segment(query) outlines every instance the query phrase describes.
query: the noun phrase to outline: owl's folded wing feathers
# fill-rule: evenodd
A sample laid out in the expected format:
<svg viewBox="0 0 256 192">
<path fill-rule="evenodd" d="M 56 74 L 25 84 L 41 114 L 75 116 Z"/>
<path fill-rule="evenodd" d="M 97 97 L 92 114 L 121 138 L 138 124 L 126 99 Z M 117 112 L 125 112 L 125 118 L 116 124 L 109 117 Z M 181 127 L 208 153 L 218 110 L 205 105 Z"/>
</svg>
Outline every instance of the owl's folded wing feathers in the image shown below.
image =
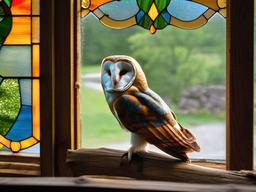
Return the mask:
<svg viewBox="0 0 256 192">
<path fill-rule="evenodd" d="M 124 95 L 118 98 L 114 103 L 114 109 L 118 117 L 117 117 L 124 127 L 132 132 L 136 133 L 141 136 L 147 141 L 167 153 L 171 155 L 186 161 L 189 159 L 187 157 L 185 152 L 200 151 L 200 148 L 196 142 L 195 138 L 188 130 L 184 128 L 180 125 L 180 130 L 174 127 L 177 123 L 174 115 L 170 111 L 166 111 L 162 106 L 149 96 L 143 93 L 137 93 Z"/>
</svg>

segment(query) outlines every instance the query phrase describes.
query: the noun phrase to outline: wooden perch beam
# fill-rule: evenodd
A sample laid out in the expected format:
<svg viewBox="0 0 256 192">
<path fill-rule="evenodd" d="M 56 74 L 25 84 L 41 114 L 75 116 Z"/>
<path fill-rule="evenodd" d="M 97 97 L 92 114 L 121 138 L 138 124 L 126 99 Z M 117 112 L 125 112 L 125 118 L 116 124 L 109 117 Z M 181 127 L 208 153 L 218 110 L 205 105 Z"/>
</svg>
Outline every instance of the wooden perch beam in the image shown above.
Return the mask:
<svg viewBox="0 0 256 192">
<path fill-rule="evenodd" d="M 114 176 L 129 177 L 139 179 L 159 180 L 177 182 L 195 183 L 216 184 L 225 184 L 229 183 L 238 184 L 256 184 L 256 179 L 255 174 L 251 173 L 249 176 L 247 172 L 234 172 L 204 167 L 192 164 L 187 164 L 176 159 L 155 153 L 144 153 L 142 157 L 129 164 L 121 160 L 121 158 L 125 151 L 102 148 L 100 149 L 88 149 L 70 150 L 67 154 L 67 163 L 75 176 L 88 175 L 99 175 Z"/>
<path fill-rule="evenodd" d="M 148 181 L 120 179 L 109 179 L 105 177 L 104 178 L 84 177 L 73 178 L 67 177 L 49 177 L 37 178 L 33 177 L 27 178 L 18 178 L 2 177 L 0 181 L 0 190 L 3 191 L 13 192 L 20 191 L 32 192 L 36 191 L 59 192 L 79 192 L 83 191 L 98 192 L 163 192 L 170 191 L 175 192 L 190 192 L 201 191 L 214 192 L 218 191 L 227 192 L 235 191 L 244 192 L 256 192 L 255 186 L 235 185 L 225 185 L 215 184 L 217 185 L 197 184 L 175 183 L 170 182 Z"/>
</svg>

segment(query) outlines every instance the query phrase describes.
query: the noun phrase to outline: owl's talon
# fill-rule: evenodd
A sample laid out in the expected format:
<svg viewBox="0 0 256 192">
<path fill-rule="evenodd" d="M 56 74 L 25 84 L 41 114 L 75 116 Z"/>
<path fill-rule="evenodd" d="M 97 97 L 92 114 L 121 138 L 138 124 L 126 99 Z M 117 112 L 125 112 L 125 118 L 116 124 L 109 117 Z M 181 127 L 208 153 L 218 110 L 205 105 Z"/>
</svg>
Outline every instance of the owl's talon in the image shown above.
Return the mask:
<svg viewBox="0 0 256 192">
<path fill-rule="evenodd" d="M 129 165 L 129 166 L 136 165 L 138 171 L 142 170 L 143 164 L 143 158 L 144 158 L 143 154 L 139 152 L 134 152 L 134 153 L 127 151 L 129 152 L 124 153 L 121 157 L 121 159 L 120 166 Z M 130 155 L 130 160 L 129 157 L 129 153 Z"/>
<path fill-rule="evenodd" d="M 120 167 L 121 166 L 122 166 L 128 163 L 126 162 L 129 162 L 128 159 L 128 152 L 124 153 L 121 157 Z"/>
</svg>

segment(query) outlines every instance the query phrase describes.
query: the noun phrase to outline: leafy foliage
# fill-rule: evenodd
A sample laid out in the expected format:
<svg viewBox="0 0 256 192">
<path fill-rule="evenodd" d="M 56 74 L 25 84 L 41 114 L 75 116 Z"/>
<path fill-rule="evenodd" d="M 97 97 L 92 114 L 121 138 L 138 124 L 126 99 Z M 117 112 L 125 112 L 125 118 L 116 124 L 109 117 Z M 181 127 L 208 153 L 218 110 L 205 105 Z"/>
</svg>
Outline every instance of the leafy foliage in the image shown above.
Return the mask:
<svg viewBox="0 0 256 192">
<path fill-rule="evenodd" d="M 135 34 L 128 39 L 131 47 L 132 53 L 142 66 L 149 82 L 150 87 L 165 97 L 170 97 L 176 104 L 178 101 L 182 90 L 186 89 L 189 86 L 195 85 L 218 84 L 224 84 L 225 80 L 225 53 L 225 26 L 223 21 L 219 18 L 211 22 L 203 28 L 191 31 L 171 27 L 161 31 L 159 31 L 154 35 L 148 34 L 146 30 Z"/>
<path fill-rule="evenodd" d="M 18 80 L 9 79 L 5 79 L 0 85 L 0 133 L 1 135 L 5 135 L 8 131 L 14 122 L 19 112 L 20 107 L 20 98 L 19 85 Z"/>
<path fill-rule="evenodd" d="M 122 30 L 114 30 L 106 27 L 98 22 L 93 16 L 83 20 L 82 27 L 82 65 L 95 64 L 99 65 L 101 61 L 105 56 L 117 54 L 123 54 L 132 56 L 141 64 L 149 83 L 150 87 L 162 96 L 167 102 L 171 100 L 174 104 L 178 103 L 182 91 L 190 86 L 197 85 L 220 84 L 225 84 L 225 35 L 225 21 L 221 16 L 216 16 L 209 21 L 207 25 L 196 30 L 185 30 L 170 26 L 162 30 L 158 30 L 156 34 L 152 35 L 147 31 L 138 26 Z"/>
<path fill-rule="evenodd" d="M 104 57 L 111 55 L 118 54 L 131 54 L 130 49 L 128 39 L 136 30 L 135 28 L 130 28 L 122 30 L 114 30 L 107 27 L 103 25 L 93 16 L 89 16 L 83 19 L 82 19 L 81 23 L 82 29 L 81 28 L 82 40 L 81 44 L 82 48 L 82 64 L 95 64 L 99 65 Z"/>
</svg>

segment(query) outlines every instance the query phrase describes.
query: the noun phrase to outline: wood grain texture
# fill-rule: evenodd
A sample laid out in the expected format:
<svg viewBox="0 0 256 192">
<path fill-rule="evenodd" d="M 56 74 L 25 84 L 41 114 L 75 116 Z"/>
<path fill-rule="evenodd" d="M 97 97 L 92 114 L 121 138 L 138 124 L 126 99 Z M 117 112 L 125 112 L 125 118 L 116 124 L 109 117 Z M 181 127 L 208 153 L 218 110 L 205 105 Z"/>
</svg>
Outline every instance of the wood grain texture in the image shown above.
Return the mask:
<svg viewBox="0 0 256 192">
<path fill-rule="evenodd" d="M 253 170 L 253 45 L 254 19 L 253 12 L 254 2 L 253 0 L 241 1 L 233 1 L 229 0 L 228 3 L 227 30 L 227 65 L 226 76 L 227 80 L 226 84 L 227 88 L 227 113 L 226 117 L 227 121 L 227 169 L 232 170 L 239 170 L 244 169 Z"/>
<path fill-rule="evenodd" d="M 73 3 L 75 3 L 74 10 L 74 59 L 74 89 L 75 87 L 74 96 L 74 138 L 75 142 L 74 144 L 76 149 L 81 147 L 81 139 L 80 110 L 80 75 L 81 55 L 81 30 L 80 26 L 81 12 L 81 1 L 77 0 Z"/>
<path fill-rule="evenodd" d="M 40 2 L 40 13 L 41 11 L 40 24 L 40 71 L 40 107 L 41 105 L 40 114 L 40 131 L 41 139 L 40 144 L 41 172 L 42 176 L 54 176 L 54 159 L 55 157 L 54 152 L 54 148 L 55 140 L 54 142 L 55 130 L 55 110 L 54 89 L 55 77 L 54 73 L 55 69 L 54 42 L 54 0 L 45 0 Z"/>
<path fill-rule="evenodd" d="M 144 158 L 136 160 L 130 165 L 124 161 L 121 164 L 121 156 L 126 152 L 117 150 L 101 148 L 102 149 L 81 149 L 74 151 L 69 151 L 67 155 L 67 163 L 71 168 L 74 176 L 89 175 L 101 175 L 116 176 L 129 177 L 137 179 L 142 179 L 159 180 L 176 182 L 195 183 L 222 184 L 232 183 L 235 184 L 256 184 L 256 177 L 248 177 L 240 172 L 231 172 L 223 170 L 208 168 L 192 164 L 188 164 L 176 159 L 154 153 L 143 154 Z"/>
<path fill-rule="evenodd" d="M 74 20 L 74 0 L 55 0 L 55 57 L 55 124 L 55 143 L 54 147 L 55 153 L 55 176 L 67 176 L 71 174 L 68 168 L 65 163 L 66 153 L 67 149 L 74 149 L 74 38 Z"/>
<path fill-rule="evenodd" d="M 40 176 L 40 164 L 36 163 L 29 163 L 11 162 L 0 162 L 0 176 L 28 176 Z"/>
<path fill-rule="evenodd" d="M 95 192 L 93 191 L 108 192 L 120 192 L 127 191 L 131 192 L 136 191 L 140 192 L 141 191 L 179 191 L 177 192 L 183 191 L 185 192 L 202 191 L 214 192 L 219 191 L 227 192 L 234 191 L 247 191 L 256 191 L 255 186 L 238 185 L 238 184 L 233 185 L 219 184 L 212 185 L 206 184 L 193 184 L 179 183 L 167 182 L 145 181 L 141 181 L 122 178 L 116 179 L 105 177 L 98 178 L 90 177 L 86 177 L 82 177 L 74 178 L 63 178 L 65 177 L 53 178 L 48 177 L 42 178 L 15 178 L 15 180 L 12 178 L 1 178 L 0 183 L 0 189 L 3 191 L 38 191 L 39 189 L 42 191 L 55 191 L 53 192 L 60 191 L 62 192 L 69 191 L 75 192 L 80 191 L 88 191 Z"/>
<path fill-rule="evenodd" d="M 0 158 L 0 162 L 12 162 L 29 163 L 35 163 L 39 164 L 40 163 L 40 159 L 39 155 L 35 154 L 26 154 L 22 153 L 14 154 L 12 153 L 8 154 L 10 153 L 4 154 L 6 153 L 1 153 Z"/>
</svg>

